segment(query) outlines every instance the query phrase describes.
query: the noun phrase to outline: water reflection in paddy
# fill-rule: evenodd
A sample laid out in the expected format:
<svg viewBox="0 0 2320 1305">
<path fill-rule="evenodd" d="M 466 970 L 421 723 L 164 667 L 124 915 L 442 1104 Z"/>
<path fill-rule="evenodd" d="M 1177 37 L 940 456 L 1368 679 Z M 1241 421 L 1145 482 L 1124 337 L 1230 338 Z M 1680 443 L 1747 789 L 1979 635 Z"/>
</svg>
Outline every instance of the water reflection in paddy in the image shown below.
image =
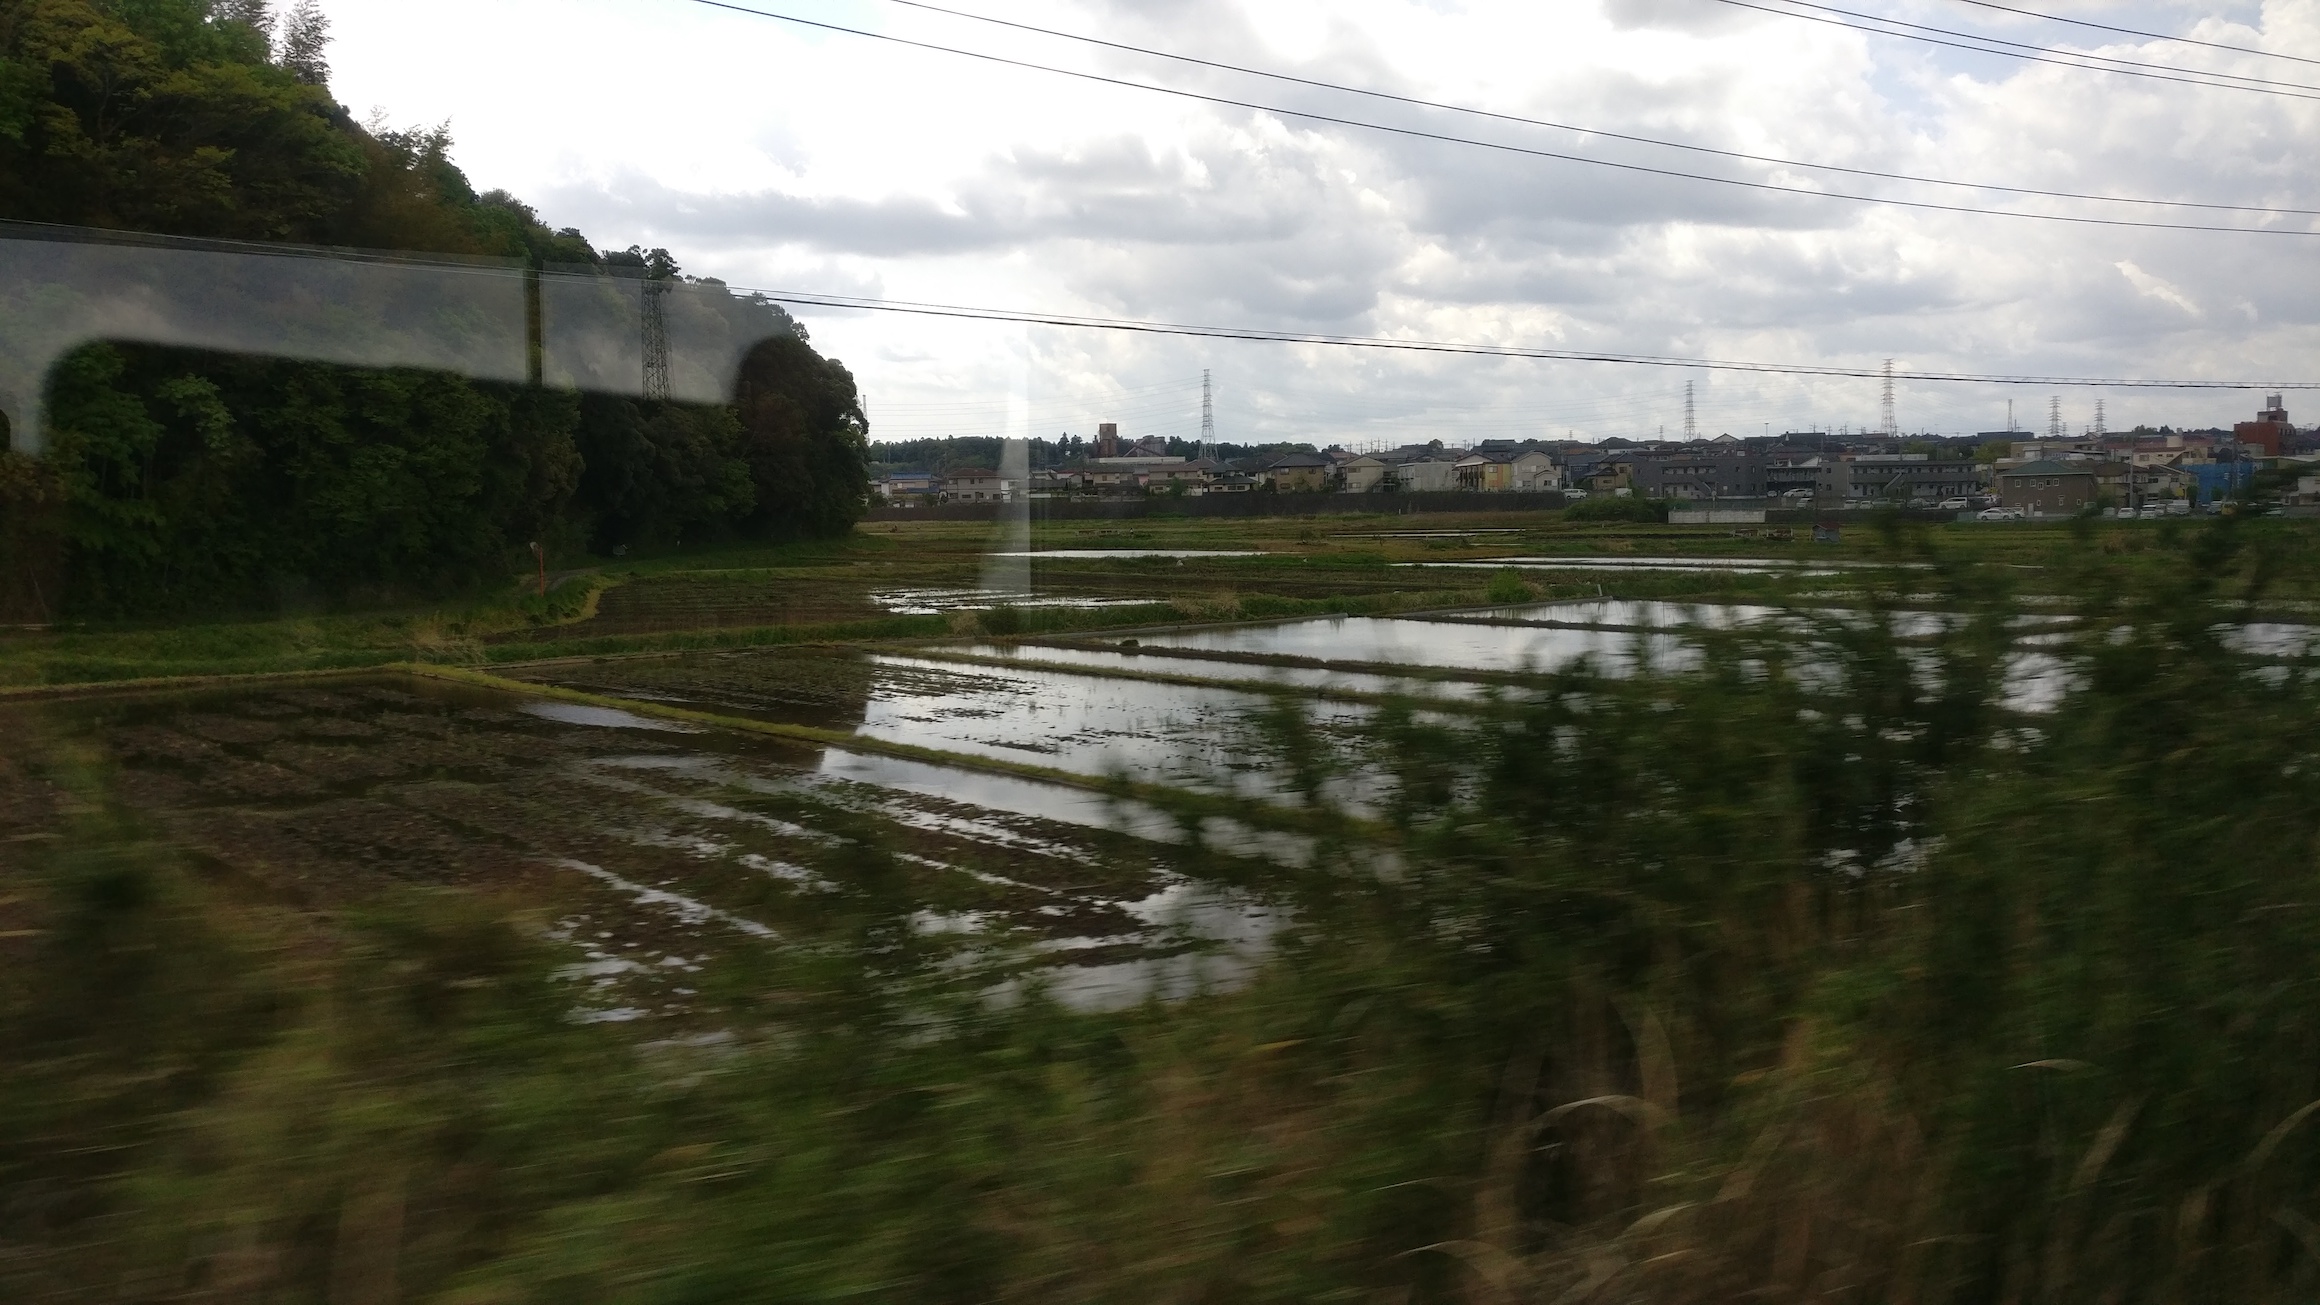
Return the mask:
<svg viewBox="0 0 2320 1305">
<path fill-rule="evenodd" d="M 1402 562 L 1394 565 L 1408 567 L 1603 571 L 1622 572 L 1720 572 L 1738 574 L 1793 574 L 1803 577 L 1821 577 L 1839 574 L 1843 568 L 1866 564 L 1817 559 L 1808 561 L 1765 558 L 1634 557 L 1577 556 L 1513 556 L 1475 560 Z"/>
<path fill-rule="evenodd" d="M 1203 660 L 1167 656 L 1164 649 L 1121 651 L 1036 644 L 977 645 L 965 650 L 972 655 L 1026 662 L 1038 662 L 1152 676 L 1178 676 L 1219 680 L 1240 680 L 1259 685 L 1391 695 L 1475 698 L 1484 690 L 1475 684 L 1326 669 Z"/>
<path fill-rule="evenodd" d="M 943 673 L 943 691 L 900 695 L 872 694 L 858 732 L 865 736 L 1046 765 L 1090 775 L 1123 774 L 1137 780 L 1232 792 L 1251 797 L 1280 797 L 1284 791 L 1263 740 L 1249 728 L 1249 720 L 1270 706 L 1270 698 L 1242 691 L 1077 675 L 1062 670 L 961 668 L 930 660 L 884 656 L 874 659 L 880 667 Z M 1349 730 L 1369 719 L 1369 708 L 1315 701 L 1303 706 L 1311 722 L 1325 731 Z"/>
<path fill-rule="evenodd" d="M 1784 609 L 1764 606 L 1710 603 L 1687 603 L 1652 600 L 1594 599 L 1530 603 L 1432 615 L 1428 619 L 1523 621 L 1550 621 L 1584 625 L 1669 627 L 1696 626 L 1714 629 L 1727 629 L 1760 622 L 1783 614 Z"/>
<path fill-rule="evenodd" d="M 1633 668 L 1640 655 L 1663 667 L 1682 667 L 1696 662 L 1696 652 L 1676 637 L 1615 631 L 1509 626 L 1371 617 L 1334 617 L 1269 625 L 1157 633 L 1143 639 L 1142 646 L 1494 672 L 1547 671 L 1588 656 L 1607 671 Z"/>
<path fill-rule="evenodd" d="M 1107 560 L 1149 558 L 1184 559 L 1191 558 L 1245 557 L 1262 555 L 1257 550 L 1144 549 L 1139 548 L 1083 548 L 1030 551 L 995 552 L 989 555 L 994 557 L 1054 560 Z"/>
</svg>

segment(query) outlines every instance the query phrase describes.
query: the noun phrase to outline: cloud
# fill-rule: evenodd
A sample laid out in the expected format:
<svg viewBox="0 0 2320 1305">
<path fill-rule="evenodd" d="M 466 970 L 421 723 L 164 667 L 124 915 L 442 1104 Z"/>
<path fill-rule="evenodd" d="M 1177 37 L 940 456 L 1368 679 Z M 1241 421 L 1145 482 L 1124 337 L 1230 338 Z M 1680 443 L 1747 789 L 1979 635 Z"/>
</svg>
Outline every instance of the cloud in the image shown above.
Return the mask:
<svg viewBox="0 0 2320 1305">
<path fill-rule="evenodd" d="M 2202 319 L 2207 315 L 2199 306 L 2173 285 L 2146 272 L 2131 261 L 2122 260 L 2113 264 L 2140 295 L 2174 306 L 2195 319 Z"/>
<path fill-rule="evenodd" d="M 505 186 L 606 245 L 667 244 L 690 270 L 749 284 L 1085 314 L 1732 358 L 2078 375 L 2298 375 L 2320 351 L 2320 266 L 2307 239 L 2085 227 L 1771 194 L 1313 123 L 825 34 L 695 6 L 639 6 L 624 0 L 330 0 L 340 98 L 385 105 L 395 121 L 454 121 L 459 159 L 480 187 Z M 2081 194 L 2320 209 L 2320 115 L 2293 101 L 1947 55 L 1690 0 L 1046 0 L 1018 0 L 1009 18 L 1335 83 L 1763 155 Z M 868 313 L 814 317 L 816 340 L 848 357 L 880 412 L 976 416 L 1007 391 L 1022 349 L 1037 359 L 1043 414 L 1121 410 L 1121 395 L 1217 374 L 1221 419 L 1245 436 L 1647 434 L 1680 419 L 1683 373 L 1373 354 L 990 326 Z M 849 4 L 846 13 L 898 35 L 1269 104 L 1650 166 L 2020 212 L 2116 216 L 2115 205 L 1786 169 L 1254 79 L 892 7 Z M 1876 382 L 1696 375 L 1706 425 L 1735 431 L 1875 421 Z M 2004 421 L 2006 391 L 1916 386 L 1900 396 L 1904 426 L 1973 431 Z M 2197 393 L 2112 396 L 2113 424 L 2223 421 L 2220 401 Z M 2304 9 L 2272 6 L 2261 39 L 2294 44 Z M 2179 53 L 2127 43 L 2110 53 L 2164 61 Z M 2214 51 L 2214 67 L 2265 76 Z"/>
</svg>

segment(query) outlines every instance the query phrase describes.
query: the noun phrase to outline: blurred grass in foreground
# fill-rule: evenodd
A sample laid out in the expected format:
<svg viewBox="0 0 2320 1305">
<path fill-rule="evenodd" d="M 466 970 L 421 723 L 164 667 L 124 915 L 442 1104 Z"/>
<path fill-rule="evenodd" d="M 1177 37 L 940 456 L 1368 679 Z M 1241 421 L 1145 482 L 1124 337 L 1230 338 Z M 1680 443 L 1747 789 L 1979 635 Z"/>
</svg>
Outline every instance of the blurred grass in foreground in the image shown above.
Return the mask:
<svg viewBox="0 0 2320 1305">
<path fill-rule="evenodd" d="M 2074 598 L 2083 621 L 2062 648 L 2077 687 L 2052 713 L 2007 711 L 2009 573 L 1922 554 L 1906 585 L 1968 618 L 1930 644 L 1899 642 L 1884 620 L 1828 621 L 1808 646 L 1738 634 L 1710 638 L 1698 669 L 1612 680 L 1574 669 L 1479 722 L 1386 718 L 1370 753 L 1396 759 L 1386 839 L 1344 843 L 1256 885 L 1296 910 L 1274 961 L 1244 990 L 1103 1018 L 952 991 L 873 832 L 859 829 L 841 912 L 850 947 L 772 952 L 724 981 L 754 998 L 730 1040 L 640 1046 L 616 1028 L 570 1024 L 535 925 L 490 899 L 430 892 L 321 920 L 182 861 L 106 804 L 102 759 L 84 759 L 70 837 L 13 848 L 0 973 L 0 1295 L 12 1300 L 671 1301 L 930 1300 L 2303 1301 L 2320 1289 L 2320 712 L 2312 666 L 2234 652 L 2222 614 L 2263 597 L 2280 541 L 2222 521 L 2037 582 Z M 1274 723 L 1283 765 L 1312 794 L 1340 758 L 1287 714 Z"/>
</svg>

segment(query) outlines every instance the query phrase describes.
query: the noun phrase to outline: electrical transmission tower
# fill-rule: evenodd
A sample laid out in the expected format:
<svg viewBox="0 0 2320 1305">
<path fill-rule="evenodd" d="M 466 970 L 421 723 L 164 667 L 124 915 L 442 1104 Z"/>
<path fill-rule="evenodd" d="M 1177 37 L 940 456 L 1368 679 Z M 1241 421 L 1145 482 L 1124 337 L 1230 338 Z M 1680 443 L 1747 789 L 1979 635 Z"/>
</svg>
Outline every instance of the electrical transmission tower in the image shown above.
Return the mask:
<svg viewBox="0 0 2320 1305">
<path fill-rule="evenodd" d="M 2050 405 L 2048 435 L 2050 439 L 2061 439 L 2064 433 L 2059 395 L 2050 397 Z"/>
<path fill-rule="evenodd" d="M 1893 374 L 1894 360 L 1889 358 L 1884 361 L 1881 403 L 1881 433 L 1888 438 L 1896 437 L 1898 433 L 1896 417 Z"/>
<path fill-rule="evenodd" d="M 1210 371 L 1204 368 L 1203 377 L 1202 419 L 1200 441 L 1200 457 L 1211 457 L 1215 456 L 1215 443 L 1216 439 L 1213 413 L 1212 388 Z"/>
<path fill-rule="evenodd" d="M 1684 435 L 1687 442 L 1694 441 L 1697 437 L 1695 414 L 1695 383 L 1687 379 L 1685 392 L 1684 413 Z"/>
<path fill-rule="evenodd" d="M 669 348 L 664 301 L 667 282 L 660 280 L 646 280 L 642 288 L 642 373 L 643 397 L 648 400 L 665 400 L 670 397 Z"/>
<path fill-rule="evenodd" d="M 2107 435 L 2107 420 L 2104 400 L 2098 397 L 2095 408 L 2094 433 L 2098 438 Z"/>
</svg>

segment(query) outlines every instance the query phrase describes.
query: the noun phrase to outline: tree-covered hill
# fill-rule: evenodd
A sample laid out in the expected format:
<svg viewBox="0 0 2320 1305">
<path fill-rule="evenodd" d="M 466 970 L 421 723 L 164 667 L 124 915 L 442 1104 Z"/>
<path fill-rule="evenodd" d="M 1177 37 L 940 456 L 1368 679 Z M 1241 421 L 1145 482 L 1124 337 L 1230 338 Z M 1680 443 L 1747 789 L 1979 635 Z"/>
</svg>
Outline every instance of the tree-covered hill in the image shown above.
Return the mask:
<svg viewBox="0 0 2320 1305">
<path fill-rule="evenodd" d="M 439 374 L 377 371 L 123 345 L 92 346 L 67 359 L 51 378 L 52 446 L 44 462 L 0 455 L 0 549 L 18 564 L 0 588 L 0 612 L 11 619 L 332 601 L 444 589 L 504 574 L 536 538 L 558 553 L 844 532 L 866 500 L 866 423 L 850 372 L 818 354 L 779 305 L 736 297 L 732 308 L 771 339 L 746 361 L 736 405 L 711 408 L 491 385 Z M 590 265 L 658 278 L 683 275 L 667 250 L 597 251 L 577 229 L 554 229 L 504 190 L 478 193 L 453 161 L 446 129 L 401 131 L 356 122 L 328 91 L 327 21 L 311 1 L 278 15 L 262 0 L 0 0 L 0 219 L 187 236 L 522 259 L 534 266 Z"/>
</svg>

